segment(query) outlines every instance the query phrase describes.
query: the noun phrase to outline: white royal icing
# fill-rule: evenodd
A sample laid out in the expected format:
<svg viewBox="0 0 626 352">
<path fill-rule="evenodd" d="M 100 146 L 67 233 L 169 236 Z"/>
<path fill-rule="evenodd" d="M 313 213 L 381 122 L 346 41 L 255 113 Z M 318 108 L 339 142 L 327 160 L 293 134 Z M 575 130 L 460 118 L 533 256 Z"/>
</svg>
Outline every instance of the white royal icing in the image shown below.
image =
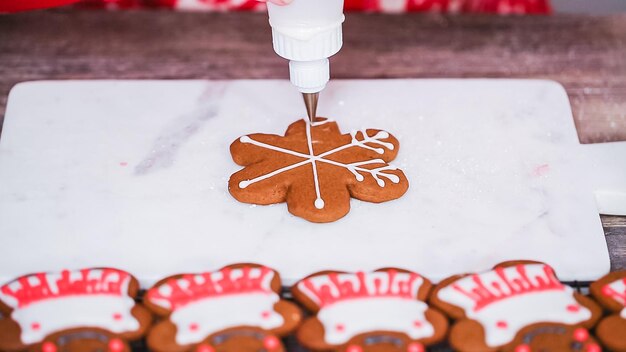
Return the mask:
<svg viewBox="0 0 626 352">
<path fill-rule="evenodd" d="M 603 287 L 603 291 L 604 295 L 614 300 L 625 307 L 620 311 L 620 316 L 626 320 L 626 278 L 622 278 L 612 282 L 608 284 Z"/>
<path fill-rule="evenodd" d="M 432 336 L 435 328 L 425 319 L 425 313 L 428 308 L 427 304 L 417 299 L 417 293 L 425 280 L 414 273 L 404 273 L 374 272 L 370 273 L 323 275 L 315 276 L 301 281 L 297 288 L 320 307 L 317 317 L 324 327 L 324 338 L 327 343 L 337 345 L 345 343 L 355 336 L 365 333 L 376 331 L 390 331 L 404 333 L 412 339 L 418 339 Z"/>
<path fill-rule="evenodd" d="M 381 188 L 385 186 L 384 177 L 393 183 L 400 183 L 400 178 L 396 175 L 384 171 L 397 170 L 395 166 L 387 165 L 383 159 L 373 159 L 355 162 L 347 164 L 329 159 L 327 158 L 340 151 L 354 147 L 362 148 L 372 150 L 380 154 L 384 154 L 384 149 L 367 145 L 367 143 L 380 145 L 390 150 L 395 149 L 392 143 L 381 141 L 389 137 L 389 133 L 382 131 L 377 132 L 374 136 L 369 136 L 366 130 L 360 131 L 363 137 L 362 141 L 357 139 L 357 132 L 351 132 L 352 139 L 350 143 L 316 155 L 313 149 L 313 141 L 311 135 L 311 126 L 315 127 L 329 122 L 329 120 L 311 123 L 305 120 L 306 126 L 306 134 L 308 150 L 308 154 L 284 148 L 271 145 L 257 141 L 248 136 L 244 136 L 240 138 L 240 142 L 254 145 L 263 148 L 288 154 L 302 158 L 303 160 L 249 180 L 244 180 L 239 183 L 239 187 L 243 189 L 250 185 L 264 180 L 290 170 L 308 165 L 312 165 L 312 173 L 316 195 L 316 199 L 313 203 L 317 209 L 323 209 L 325 204 L 321 194 L 317 167 L 317 163 L 325 163 L 344 168 L 352 173 L 355 177 L 357 181 L 363 181 L 364 177 L 361 173 L 370 174 Z M 371 169 L 362 167 L 363 165 L 383 164 L 383 166 Z"/>
<path fill-rule="evenodd" d="M 480 274 L 467 276 L 460 279 L 445 287 L 438 292 L 438 298 L 445 302 L 462 308 L 468 318 L 479 322 L 484 327 L 487 346 L 494 347 L 504 345 L 513 340 L 518 331 L 526 326 L 540 322 L 548 322 L 568 324 L 575 324 L 588 320 L 591 316 L 591 312 L 575 300 L 573 289 L 559 283 L 549 267 L 543 264 L 528 264 L 514 266 L 501 269 L 500 274 L 495 270 Z M 521 273 L 517 270 L 524 270 L 528 279 L 524 280 Z M 480 298 L 479 296 L 490 297 L 490 302 Z M 479 284 L 476 280 L 480 280 L 483 285 Z M 544 270 L 549 268 L 549 274 Z M 518 294 L 512 291 L 519 290 Z"/>
<path fill-rule="evenodd" d="M 171 314 L 170 319 L 177 326 L 176 342 L 181 345 L 196 343 L 200 342 L 213 333 L 229 328 L 243 326 L 251 326 L 269 330 L 281 326 L 284 322 L 282 316 L 274 311 L 274 305 L 279 299 L 277 294 L 258 293 L 227 296 L 202 300 L 179 309 Z"/>
</svg>

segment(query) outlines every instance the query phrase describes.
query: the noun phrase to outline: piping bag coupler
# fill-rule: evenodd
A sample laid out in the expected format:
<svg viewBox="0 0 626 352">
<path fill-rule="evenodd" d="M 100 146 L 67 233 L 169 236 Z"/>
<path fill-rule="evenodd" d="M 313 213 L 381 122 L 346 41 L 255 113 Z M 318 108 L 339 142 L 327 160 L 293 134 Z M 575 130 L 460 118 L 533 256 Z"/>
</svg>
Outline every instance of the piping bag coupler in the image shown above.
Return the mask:
<svg viewBox="0 0 626 352">
<path fill-rule="evenodd" d="M 269 22 L 272 28 L 273 46 L 276 53 L 289 61 L 290 80 L 297 89 L 304 94 L 305 102 L 310 119 L 315 117 L 316 106 L 308 106 L 317 104 L 317 94 L 324 89 L 330 78 L 329 58 L 340 50 L 342 45 L 342 24 L 345 18 L 343 14 L 343 0 L 294 0 L 291 4 L 284 6 L 268 3 Z"/>
</svg>

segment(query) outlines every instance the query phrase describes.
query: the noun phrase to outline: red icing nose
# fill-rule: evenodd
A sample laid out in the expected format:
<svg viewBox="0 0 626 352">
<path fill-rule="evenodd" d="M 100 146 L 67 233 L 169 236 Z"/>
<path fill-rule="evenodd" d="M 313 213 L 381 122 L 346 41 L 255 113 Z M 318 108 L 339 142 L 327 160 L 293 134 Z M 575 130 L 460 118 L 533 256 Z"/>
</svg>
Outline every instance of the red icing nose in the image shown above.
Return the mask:
<svg viewBox="0 0 626 352">
<path fill-rule="evenodd" d="M 264 347 L 268 350 L 270 351 L 275 350 L 280 346 L 280 342 L 277 337 L 272 336 L 268 336 L 264 338 L 263 343 Z"/>
<path fill-rule="evenodd" d="M 346 352 L 363 352 L 363 350 L 360 346 L 356 345 L 352 345 L 347 348 Z"/>
<path fill-rule="evenodd" d="M 42 346 L 42 352 L 56 352 L 57 350 L 57 348 L 55 344 L 50 342 L 45 342 Z"/>
<path fill-rule="evenodd" d="M 410 343 L 407 347 L 407 352 L 425 352 L 424 347 L 421 343 L 413 342 L 414 343 Z"/>
<path fill-rule="evenodd" d="M 202 345 L 198 345 L 197 349 L 196 347 L 196 352 L 213 352 L 215 351 L 213 347 L 209 345 L 205 344 L 200 344 Z"/>
<path fill-rule="evenodd" d="M 109 352 L 120 352 L 124 351 L 124 343 L 119 339 L 115 338 L 115 339 L 110 340 L 108 345 L 109 349 Z"/>
</svg>

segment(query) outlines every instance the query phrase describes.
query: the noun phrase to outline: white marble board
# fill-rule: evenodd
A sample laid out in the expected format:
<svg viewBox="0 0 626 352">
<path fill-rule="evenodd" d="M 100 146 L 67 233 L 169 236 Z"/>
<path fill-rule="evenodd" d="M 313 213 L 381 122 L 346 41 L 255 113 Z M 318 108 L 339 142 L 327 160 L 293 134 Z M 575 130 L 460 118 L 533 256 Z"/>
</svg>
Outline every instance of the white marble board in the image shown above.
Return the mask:
<svg viewBox="0 0 626 352">
<path fill-rule="evenodd" d="M 351 214 L 333 224 L 314 224 L 288 214 L 285 205 L 253 206 L 236 202 L 227 192 L 227 180 L 239 167 L 230 160 L 229 144 L 241 135 L 257 132 L 282 134 L 289 124 L 305 115 L 300 95 L 285 81 L 58 81 L 21 83 L 10 94 L 0 148 L 0 282 L 33 271 L 92 266 L 117 266 L 136 274 L 145 286 L 168 274 L 213 269 L 235 262 L 260 262 L 278 269 L 288 283 L 321 269 L 355 270 L 394 266 L 415 270 L 435 280 L 454 273 L 487 269 L 502 260 L 526 258 L 552 263 L 562 280 L 593 280 L 609 270 L 609 259 L 597 207 L 618 214 L 626 209 L 626 142 L 582 147 L 578 142 L 567 97 L 562 87 L 553 82 L 528 80 L 387 80 L 333 81 L 322 94 L 319 115 L 335 118 L 344 132 L 365 127 L 386 129 L 400 139 L 401 149 L 395 164 L 404 170 L 410 181 L 409 192 L 399 200 L 380 205 L 353 200 Z"/>
</svg>

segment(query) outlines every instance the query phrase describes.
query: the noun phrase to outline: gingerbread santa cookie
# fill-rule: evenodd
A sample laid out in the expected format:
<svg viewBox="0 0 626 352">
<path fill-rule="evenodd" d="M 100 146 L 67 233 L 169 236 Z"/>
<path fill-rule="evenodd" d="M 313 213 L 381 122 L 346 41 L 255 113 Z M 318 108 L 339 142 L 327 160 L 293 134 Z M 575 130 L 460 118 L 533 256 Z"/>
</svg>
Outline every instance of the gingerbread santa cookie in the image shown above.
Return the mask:
<svg viewBox="0 0 626 352">
<path fill-rule="evenodd" d="M 335 351 L 356 352 L 379 351 L 420 352 L 425 351 L 425 346 L 441 341 L 445 336 L 448 325 L 446 317 L 438 311 L 429 307 L 425 301 L 432 285 L 428 280 L 415 273 L 398 269 L 389 268 L 367 273 L 363 272 L 352 273 L 326 272 L 311 275 L 297 283 L 292 290 L 295 299 L 316 315 L 306 320 L 297 332 L 297 337 L 301 344 L 315 351 Z"/>
<path fill-rule="evenodd" d="M 148 334 L 147 342 L 150 349 L 157 352 L 279 352 L 286 351 L 279 338 L 288 334 L 295 329 L 302 319 L 301 311 L 297 306 L 280 298 L 281 281 L 278 273 L 269 268 L 254 264 L 236 264 L 211 272 L 176 275 L 163 279 L 147 291 L 144 301 L 148 307 L 163 318 Z"/>
<path fill-rule="evenodd" d="M 514 351 L 518 352 L 535 351 L 575 351 L 598 352 L 599 347 L 584 329 L 593 327 L 601 315 L 601 308 L 590 299 L 576 292 L 570 287 L 559 282 L 552 268 L 544 263 L 525 261 L 501 263 L 491 270 L 483 273 L 452 276 L 442 281 L 431 294 L 430 302 L 456 320 L 451 330 L 449 338 L 450 344 L 459 351 Z"/>
<path fill-rule="evenodd" d="M 626 271 L 621 271 L 608 274 L 592 284 L 590 288 L 591 293 L 603 307 L 612 312 L 612 314 L 602 319 L 596 329 L 596 335 L 605 346 L 611 351 L 626 352 Z"/>
<path fill-rule="evenodd" d="M 153 320 L 150 312 L 133 300 L 139 289 L 138 281 L 128 273 L 120 270 L 109 268 L 99 268 L 55 273 L 40 273 L 23 276 L 0 287 L 0 309 L 7 318 L 0 320 L 0 351 L 84 352 L 91 351 L 114 352 L 131 352 L 128 342 L 142 338 Z"/>
<path fill-rule="evenodd" d="M 399 147 L 399 141 L 386 131 L 367 129 L 343 135 L 335 122 L 318 117 L 312 124 L 307 120 L 300 120 L 290 125 L 284 136 L 265 134 L 255 134 L 244 136 L 232 143 L 230 149 L 234 161 L 245 168 L 232 175 L 229 182 L 229 192 L 240 202 L 263 205 L 287 202 L 288 210 L 293 214 L 313 222 L 332 222 L 346 215 L 350 209 L 350 198 L 379 203 L 401 197 L 408 190 L 408 181 L 402 171 L 388 164 L 396 157 Z"/>
</svg>

